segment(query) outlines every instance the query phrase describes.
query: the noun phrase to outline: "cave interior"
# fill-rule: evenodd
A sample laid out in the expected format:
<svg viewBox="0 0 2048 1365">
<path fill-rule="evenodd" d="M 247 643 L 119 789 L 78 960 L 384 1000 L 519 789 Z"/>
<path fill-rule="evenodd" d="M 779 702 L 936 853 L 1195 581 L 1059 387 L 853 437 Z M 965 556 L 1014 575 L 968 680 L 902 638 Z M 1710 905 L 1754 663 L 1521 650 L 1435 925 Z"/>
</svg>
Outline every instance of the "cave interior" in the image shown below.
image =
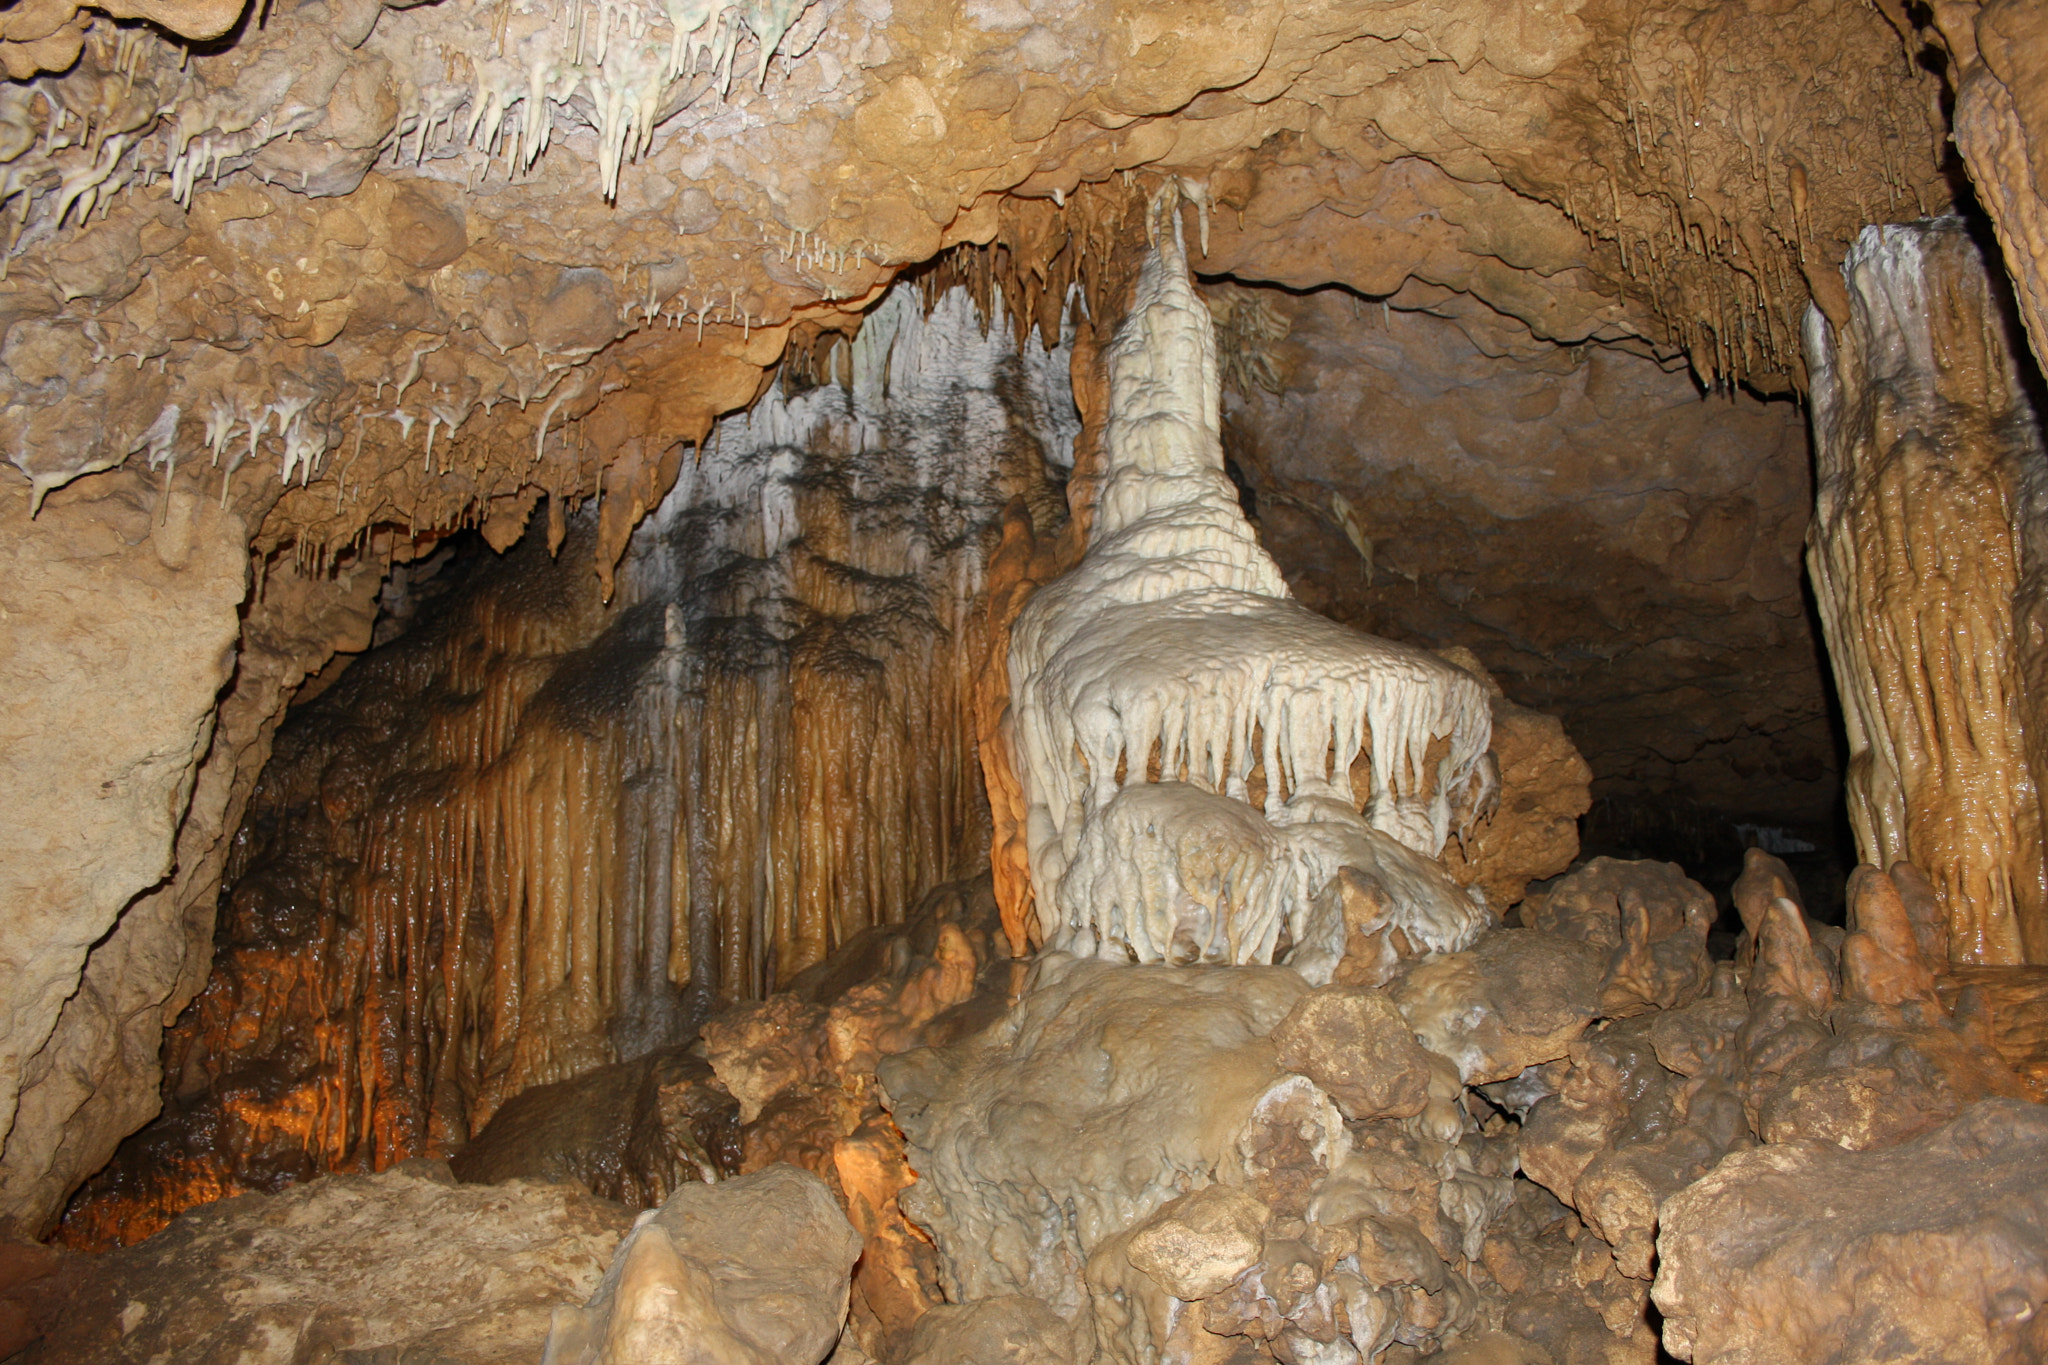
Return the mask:
<svg viewBox="0 0 2048 1365">
<path fill-rule="evenodd" d="M 2006 0 L 17 0 L 0 22 L 0 898 L 0 1358 L 32 1365 L 1031 1365 L 1745 1365 L 2048 1360 L 2048 6 Z"/>
</svg>

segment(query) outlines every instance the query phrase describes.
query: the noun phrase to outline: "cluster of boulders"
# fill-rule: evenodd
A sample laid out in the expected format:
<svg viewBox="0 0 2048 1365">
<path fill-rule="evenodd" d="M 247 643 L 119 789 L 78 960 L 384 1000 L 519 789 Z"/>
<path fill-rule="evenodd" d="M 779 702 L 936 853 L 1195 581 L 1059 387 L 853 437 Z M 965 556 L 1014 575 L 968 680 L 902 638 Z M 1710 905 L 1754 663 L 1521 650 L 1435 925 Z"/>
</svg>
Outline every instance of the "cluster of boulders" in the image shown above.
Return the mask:
<svg viewBox="0 0 2048 1365">
<path fill-rule="evenodd" d="M 1715 900 L 1674 865 L 1597 859 L 1534 891 L 1514 917 L 1459 954 L 1365 944 L 1319 989 L 1282 967 L 1135 965 L 1046 954 L 1027 967 L 1002 957 L 986 881 L 941 889 L 904 925 L 872 931 L 771 999 L 727 1011 L 694 1049 L 511 1105 L 456 1167 L 497 1187 L 452 1186 L 443 1168 L 340 1178 L 199 1210 L 80 1278 L 42 1360 L 198 1359 L 404 1361 L 509 1359 L 512 1335 L 540 1349 L 539 1306 L 554 1307 L 547 1365 L 672 1361 L 935 1365 L 1088 1360 L 1127 1365 L 1363 1365 L 1431 1357 L 1473 1365 L 1614 1365 L 1671 1356 L 1707 1362 L 2036 1360 L 2048 1349 L 2048 1120 L 2024 1053 L 2040 992 L 1999 990 L 1985 974 L 1951 970 L 1933 888 L 1910 866 L 1853 874 L 1847 929 L 1809 921 L 1785 865 L 1753 849 L 1732 897 L 1744 926 L 1731 958 L 1709 953 Z M 420 1296 L 412 1309 L 323 1307 L 318 1277 L 384 1257 L 381 1273 L 418 1277 L 431 1260 L 510 1257 L 501 1285 L 513 1312 L 481 1335 L 497 1286 Z M 628 1213 L 547 1178 L 651 1204 L 622 1244 Z M 412 1251 L 364 1230 L 382 1218 L 418 1224 Z M 538 1250 L 503 1221 L 556 1229 Z"/>
<path fill-rule="evenodd" d="M 1030 1298 L 1086 1344 L 1077 1357 L 1129 1362 L 1278 1359 L 1292 1364 L 1405 1359 L 1453 1348 L 1554 1362 L 1655 1360 L 1659 1346 L 1694 1361 L 1812 1360 L 1876 1333 L 1925 1344 L 1929 1359 L 2022 1359 L 2040 1284 L 2048 1195 L 2016 1177 L 2048 1122 L 1993 1041 L 1999 1035 L 1977 987 L 1941 993 L 1948 952 L 1932 887 L 1910 866 L 1853 876 L 1848 931 L 1808 921 L 1785 865 L 1754 850 L 1732 896 L 1745 924 L 1732 961 L 1708 953 L 1714 899 L 1673 865 L 1596 859 L 1526 900 L 1517 918 L 1461 954 L 1349 956 L 1335 983 L 1309 991 L 1282 970 L 1129 966 L 1046 957 L 1014 1011 L 977 1037 L 884 1060 L 880 1078 L 919 1180 L 900 1201 L 937 1244 L 949 1301 L 1008 1305 L 923 1324 L 921 1341 L 945 1332 L 951 1360 L 1005 1359 L 981 1334 L 1009 1332 Z M 1973 1327 L 1957 1327 L 1956 1293 L 1930 1296 L 1908 1286 L 1909 1260 L 1939 1238 L 1975 1249 L 1944 1265 Z M 1882 1220 L 1821 1216 L 1831 1185 L 1865 1188 L 1881 1173 L 1900 1193 Z M 1970 1157 L 1993 1131 L 2008 1135 L 1995 1170 Z M 1773 1203 L 1814 1217 L 1765 1216 Z"/>
</svg>

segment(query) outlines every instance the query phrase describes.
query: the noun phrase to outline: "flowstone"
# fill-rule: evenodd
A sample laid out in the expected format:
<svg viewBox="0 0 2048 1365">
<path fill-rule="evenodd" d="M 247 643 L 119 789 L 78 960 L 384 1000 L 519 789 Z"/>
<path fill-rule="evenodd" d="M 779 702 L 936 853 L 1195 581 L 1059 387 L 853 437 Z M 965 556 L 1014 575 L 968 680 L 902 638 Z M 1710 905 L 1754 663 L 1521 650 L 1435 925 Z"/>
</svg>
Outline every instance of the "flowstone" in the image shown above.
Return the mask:
<svg viewBox="0 0 2048 1365">
<path fill-rule="evenodd" d="M 1346 866 L 1367 873 L 1394 902 L 1394 923 L 1418 946 L 1452 952 L 1473 942 L 1488 916 L 1433 863 L 1451 833 L 1454 804 L 1481 808 L 1495 772 L 1486 761 L 1492 720 L 1485 688 L 1474 676 L 1425 651 L 1363 635 L 1316 616 L 1294 602 L 1273 560 L 1257 543 L 1226 474 L 1220 440 L 1218 363 L 1212 320 L 1188 279 L 1175 188 L 1152 201 L 1153 249 L 1141 270 L 1131 311 L 1106 354 L 1110 389 L 1105 471 L 1088 551 L 1077 567 L 1030 599 L 1015 624 L 1008 658 L 1031 880 L 1047 945 L 1073 954 L 1143 962 L 1290 963 L 1313 983 L 1326 982 L 1344 950 L 1345 928 L 1330 888 Z"/>
</svg>

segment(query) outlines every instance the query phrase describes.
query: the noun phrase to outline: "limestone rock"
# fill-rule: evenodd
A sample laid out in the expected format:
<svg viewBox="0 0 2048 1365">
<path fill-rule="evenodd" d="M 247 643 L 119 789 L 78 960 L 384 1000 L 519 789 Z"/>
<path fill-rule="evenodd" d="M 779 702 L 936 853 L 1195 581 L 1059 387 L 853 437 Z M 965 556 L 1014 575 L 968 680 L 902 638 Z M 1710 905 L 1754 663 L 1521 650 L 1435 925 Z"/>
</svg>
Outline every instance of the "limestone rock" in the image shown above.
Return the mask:
<svg viewBox="0 0 2048 1365">
<path fill-rule="evenodd" d="M 1973 1007 L 1989 1017 L 1989 1042 L 2029 1087 L 2030 1098 L 2048 1103 L 2048 967 L 1958 967 L 1937 983 L 1944 1002 L 1958 1015 L 1963 1014 L 1965 993 Z"/>
<path fill-rule="evenodd" d="M 1771 1084 L 1756 1086 L 1750 1100 L 1758 1133 L 1770 1143 L 1807 1139 L 1830 1141 L 1850 1151 L 1890 1146 L 1947 1121 L 1973 1102 L 1990 1097 L 2025 1098 L 2025 1083 L 1988 1047 L 1964 1036 L 1944 1019 L 1912 1024 L 1886 1012 L 1843 1005 L 1831 1016 L 1832 1034 L 1794 1058 Z"/>
<path fill-rule="evenodd" d="M 2041 587 L 2021 574 L 2048 517 L 2030 473 L 2045 453 L 2019 364 L 2025 348 L 1996 300 L 2001 289 L 1965 222 L 1951 218 L 1866 226 L 1842 263 L 1847 305 L 1838 318 L 1811 311 L 1805 325 L 1817 483 L 1809 566 L 1850 742 L 1848 812 L 1860 859 L 1877 872 L 1903 859 L 1930 873 L 1948 921 L 1948 959 L 2011 965 L 2039 957 L 2048 941 L 2041 817 L 2032 792 L 2048 756 L 2048 720 L 2013 679 L 2039 676 L 2040 648 L 2012 624 L 2039 611 Z"/>
<path fill-rule="evenodd" d="M 1391 999 L 1379 992 L 1334 986 L 1318 989 L 1302 999 L 1271 1034 L 1279 1066 L 1306 1076 L 1333 1099 L 1348 1121 L 1408 1117 L 1421 1112 L 1428 1100 L 1429 1056 L 1415 1041 L 1408 1023 Z"/>
<path fill-rule="evenodd" d="M 1527 1068 L 1562 1057 L 1598 1011 L 1602 955 L 1592 946 L 1560 935 L 1529 929 L 1506 929 L 1487 934 L 1470 950 L 1419 960 L 1389 990 L 1420 1043 L 1455 1063 L 1465 1083 L 1475 1085 L 1510 1079 Z"/>
<path fill-rule="evenodd" d="M 1270 1159 L 1264 1144 L 1284 1131 L 1325 1151 L 1342 1137 L 1342 1118 L 1314 1086 L 1281 1071 L 1267 1035 L 1307 991 L 1299 977 L 1286 969 L 1121 966 L 1053 954 L 1040 958 L 1032 985 L 1001 1024 L 962 1042 L 885 1059 L 879 1071 L 891 1113 L 907 1137 L 918 1183 L 900 1197 L 906 1212 L 932 1234 L 944 1264 L 949 1299 L 960 1301 L 1024 1292 L 1070 1314 L 1087 1302 L 1076 1271 L 1102 1244 L 1193 1186 L 1240 1182 Z"/>
<path fill-rule="evenodd" d="M 98 1148 L 107 1127 L 130 1128 L 151 1112 L 156 1013 L 177 988 L 185 946 L 181 906 L 168 907 L 168 933 L 145 932 L 139 953 L 125 938 L 109 956 L 129 955 L 125 981 L 96 979 L 60 1051 L 67 1065 L 18 1120 L 21 1094 L 47 1076 L 55 1056 L 36 1062 L 79 984 L 90 947 L 107 935 L 126 906 L 173 870 L 178 830 L 192 798 L 194 771 L 214 738 L 216 697 L 233 672 L 247 572 L 244 524 L 200 498 L 182 502 L 177 523 L 156 527 L 157 501 L 114 497 L 58 506 L 31 525 L 21 490 L 9 488 L 4 511 L 15 523 L 0 541 L 0 688 L 10 700 L 0 726 L 0 786 L 7 790 L 9 815 L 0 829 L 0 1139 L 9 1145 L 0 1209 L 39 1235 L 82 1170 L 55 1152 L 97 1081 L 109 1085 L 116 1113 L 84 1114 L 76 1139 Z M 30 1125 L 17 1140 L 7 1136 L 19 1120 Z"/>
<path fill-rule="evenodd" d="M 1664 938 L 1681 928 L 1703 900 L 1710 906 L 1712 898 L 1676 864 L 1598 857 L 1551 885 L 1529 919 L 1530 927 L 1570 936 L 1610 951 L 1623 943 L 1628 899 L 1638 899 L 1648 912 L 1653 937 Z"/>
<path fill-rule="evenodd" d="M 2048 1108 L 1996 1099 L 1976 1105 L 1934 1132 L 1883 1152 L 1848 1152 L 1826 1141 L 1775 1144 L 1733 1157 L 1666 1205 L 1654 1297 L 1664 1316 L 1664 1341 L 1671 1353 L 1696 1365 L 1785 1365 L 1891 1359 L 1946 1363 L 2030 1360 L 2048 1351 L 2048 1190 L 2039 1177 L 2048 1156 Z"/>
<path fill-rule="evenodd" d="M 1124 1250 L 1132 1264 L 1174 1297 L 1191 1302 L 1212 1297 L 1262 1258 L 1265 1227 L 1271 1218 L 1271 1210 L 1243 1190 L 1211 1184 L 1165 1206 L 1134 1231 Z"/>
<path fill-rule="evenodd" d="M 1556 876 L 1569 868 L 1579 851 L 1577 820 L 1591 805 L 1590 785 L 1592 773 L 1558 717 L 1516 705 L 1495 691 L 1492 697 L 1492 752 L 1500 770 L 1497 804 L 1473 829 L 1446 846 L 1441 857 L 1455 880 L 1478 887 L 1496 912 L 1519 904 L 1528 882 Z M 1444 654 L 1469 669 L 1478 668 L 1478 659 L 1465 650 L 1449 650 Z"/>
<path fill-rule="evenodd" d="M 660 1204 L 677 1188 L 735 1170 L 739 1163 L 738 1107 L 704 1062 L 681 1049 L 666 1049 L 632 1061 L 596 1069 L 566 1081 L 533 1087 L 508 1101 L 450 1163 L 458 1179 L 494 1185 L 515 1179 L 570 1181 L 597 1195 L 638 1209 Z"/>
<path fill-rule="evenodd" d="M 415 1162 L 372 1177 L 331 1175 L 275 1196 L 249 1195 L 192 1210 L 144 1244 L 102 1255 L 82 1266 L 56 1326 L 27 1359 L 54 1365 L 125 1365 L 159 1358 L 199 1365 L 289 1365 L 356 1352 L 482 1365 L 529 1365 L 541 1348 L 553 1310 L 588 1297 L 630 1221 L 628 1212 L 570 1186 L 517 1183 L 497 1187 L 459 1186 L 442 1163 Z"/>
<path fill-rule="evenodd" d="M 1087 1359 L 1085 1326 L 1077 1329 L 1041 1301 L 1017 1294 L 935 1307 L 918 1322 L 901 1365 L 1043 1365 Z"/>
<path fill-rule="evenodd" d="M 543 1359 L 546 1365 L 638 1365 L 653 1361 L 714 1361 L 721 1365 L 818 1365 L 833 1353 L 845 1324 L 850 1274 L 862 1244 L 822 1181 L 792 1166 L 780 1165 L 716 1185 L 686 1186 L 637 1221 L 587 1305 L 557 1310 Z"/>
<path fill-rule="evenodd" d="M 1598 857 L 1552 886 L 1527 920 L 1536 928 L 1569 935 L 1609 951 L 1607 978 L 1601 993 L 1600 1011 L 1612 1016 L 1683 1005 L 1704 990 L 1712 971 L 1706 948 L 1706 933 L 1714 917 L 1713 899 L 1675 864 L 1634 861 Z"/>
</svg>

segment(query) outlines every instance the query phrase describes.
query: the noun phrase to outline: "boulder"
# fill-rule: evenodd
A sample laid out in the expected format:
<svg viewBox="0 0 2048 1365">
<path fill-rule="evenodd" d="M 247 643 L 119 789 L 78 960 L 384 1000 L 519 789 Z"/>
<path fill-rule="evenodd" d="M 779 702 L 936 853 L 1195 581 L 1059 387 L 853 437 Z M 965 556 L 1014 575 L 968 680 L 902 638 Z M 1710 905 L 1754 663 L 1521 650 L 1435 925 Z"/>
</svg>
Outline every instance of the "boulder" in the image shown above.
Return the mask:
<svg viewBox="0 0 2048 1365">
<path fill-rule="evenodd" d="M 657 1210 L 642 1215 L 587 1304 L 559 1309 L 548 1337 L 542 1365 L 818 1365 L 834 1352 L 846 1323 L 851 1272 L 862 1243 L 821 1180 L 793 1166 L 780 1165 L 716 1185 L 682 1187 Z"/>
<path fill-rule="evenodd" d="M 419 1160 L 370 1176 L 330 1175 L 274 1196 L 247 1195 L 191 1209 L 156 1236 L 75 1267 L 73 1287 L 50 1333 L 24 1359 L 37 1365 L 126 1365 L 153 1359 L 199 1365 L 288 1365 L 337 1359 L 426 1360 L 441 1365 L 530 1365 L 541 1349 L 552 1311 L 588 1297 L 631 1222 L 627 1211 L 568 1184 L 459 1185 L 444 1163 Z"/>
<path fill-rule="evenodd" d="M 1697 1365 L 1827 1365 L 1883 1360 L 1935 1365 L 2038 1361 L 2048 1354 L 2048 1180 L 2048 1107 L 1993 1099 L 1973 1106 L 1938 1130 L 1884 1151 L 1858 1153 L 1821 1140 L 1774 1144 L 1732 1156 L 1664 1206 L 1654 1298 L 1664 1316 L 1663 1343 L 1673 1355 Z"/>
</svg>

